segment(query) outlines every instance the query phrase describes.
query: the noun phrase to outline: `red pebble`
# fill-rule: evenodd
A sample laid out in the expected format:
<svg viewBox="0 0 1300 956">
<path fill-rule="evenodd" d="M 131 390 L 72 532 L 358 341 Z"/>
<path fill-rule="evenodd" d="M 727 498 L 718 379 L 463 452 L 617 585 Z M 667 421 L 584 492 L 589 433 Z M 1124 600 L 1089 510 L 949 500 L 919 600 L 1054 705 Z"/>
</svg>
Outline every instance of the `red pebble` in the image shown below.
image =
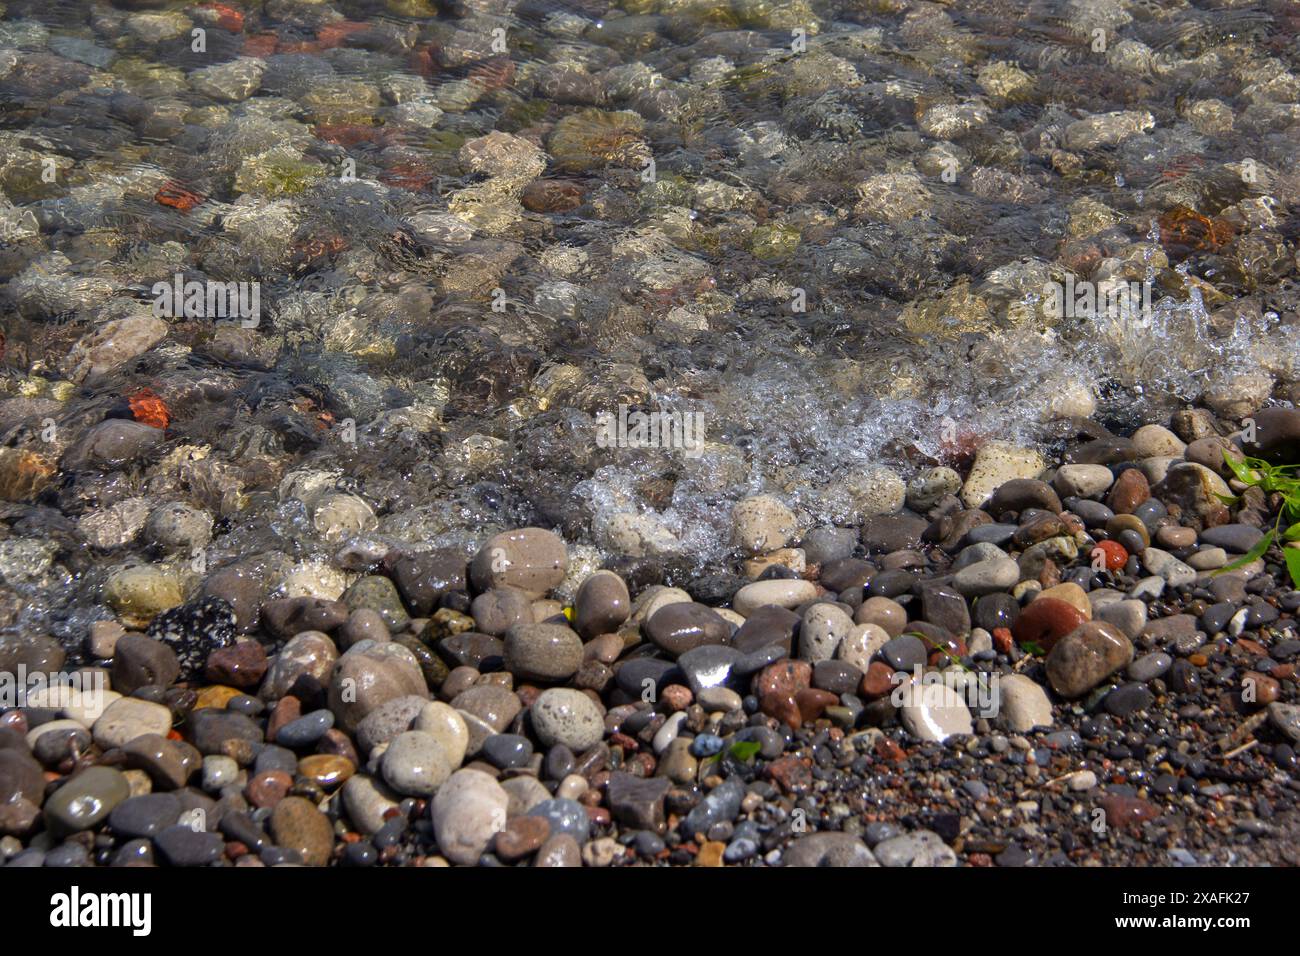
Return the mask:
<svg viewBox="0 0 1300 956">
<path fill-rule="evenodd" d="M 1102 552 L 1104 559 L 1104 568 L 1109 571 L 1117 571 L 1123 568 L 1127 562 L 1129 555 L 1126 549 L 1116 541 L 1107 540 L 1098 543 L 1093 552 L 1094 557 L 1098 551 Z"/>
</svg>

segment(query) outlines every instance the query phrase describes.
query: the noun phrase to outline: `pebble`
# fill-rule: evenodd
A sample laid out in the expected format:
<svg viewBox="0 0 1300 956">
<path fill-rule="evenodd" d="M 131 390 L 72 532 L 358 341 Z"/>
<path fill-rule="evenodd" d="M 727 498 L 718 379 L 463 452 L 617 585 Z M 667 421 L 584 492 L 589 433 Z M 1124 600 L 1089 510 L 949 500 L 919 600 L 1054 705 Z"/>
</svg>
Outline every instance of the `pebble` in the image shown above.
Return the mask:
<svg viewBox="0 0 1300 956">
<path fill-rule="evenodd" d="M 787 546 L 796 531 L 796 520 L 792 511 L 781 502 L 769 495 L 760 495 L 747 498 L 737 503 L 732 512 L 732 524 L 736 541 L 742 549 L 752 554 L 767 553 Z"/>
<path fill-rule="evenodd" d="M 582 849 L 570 834 L 561 833 L 547 839 L 539 849 L 534 859 L 533 866 L 553 868 L 580 867 L 583 865 Z"/>
<path fill-rule="evenodd" d="M 344 807 L 353 825 L 363 834 L 372 835 L 380 830 L 388 818 L 388 814 L 398 808 L 400 799 L 382 780 L 366 775 L 358 774 L 351 777 L 344 783 L 341 792 Z"/>
<path fill-rule="evenodd" d="M 1114 481 L 1114 477 L 1110 469 L 1104 465 L 1086 464 L 1067 464 L 1058 468 L 1053 478 L 1053 483 L 1057 491 L 1065 498 L 1076 497 L 1089 499 L 1098 498 L 1108 490 Z"/>
<path fill-rule="evenodd" d="M 548 822 L 551 835 L 563 833 L 573 837 L 580 846 L 587 843 L 590 833 L 590 819 L 584 806 L 575 800 L 557 798 L 544 800 L 529 809 L 526 815 L 543 819 Z"/>
<path fill-rule="evenodd" d="M 578 634 L 566 626 L 554 624 L 524 624 L 511 627 L 506 636 L 504 646 L 504 662 L 507 669 L 518 678 L 553 683 L 563 681 L 573 676 L 583 663 L 583 644 Z M 675 605 L 665 609 L 660 614 L 679 606 Z"/>
<path fill-rule="evenodd" d="M 568 554 L 564 541 L 552 532 L 539 528 L 532 527 L 503 532 L 494 536 L 482 546 L 470 564 L 469 578 L 479 592 L 502 586 L 518 588 L 534 598 L 541 597 L 562 583 L 568 568 Z"/>
<path fill-rule="evenodd" d="M 1020 566 L 1015 560 L 1008 557 L 982 560 L 961 569 L 953 576 L 953 585 L 964 597 L 971 598 L 1008 590 L 1020 580 Z"/>
<path fill-rule="evenodd" d="M 575 752 L 585 751 L 600 742 L 604 735 L 604 720 L 598 707 L 588 696 L 580 691 L 564 688 L 552 688 L 541 693 L 529 710 L 532 726 L 542 744 L 547 747 L 562 744 Z"/>
<path fill-rule="evenodd" d="M 1084 623 L 1059 640 L 1047 656 L 1045 664 L 1046 675 L 1052 687 L 1063 697 L 1070 699 L 1078 698 L 1132 661 L 1134 652 L 1132 642 L 1114 626 L 1095 621 Z"/>
<path fill-rule="evenodd" d="M 115 644 L 112 671 L 112 684 L 120 693 L 128 695 L 144 686 L 167 686 L 175 682 L 180 676 L 180 667 L 174 650 L 164 643 L 142 635 L 128 633 L 119 638 Z"/>
<path fill-rule="evenodd" d="M 288 748 L 302 748 L 316 743 L 334 725 L 334 716 L 329 710 L 318 710 L 293 720 L 280 727 L 275 737 L 277 743 Z"/>
<path fill-rule="evenodd" d="M 270 832 L 277 846 L 296 852 L 306 866 L 318 867 L 326 865 L 330 861 L 335 837 L 329 820 L 315 805 L 302 797 L 288 796 L 276 803 L 269 820 Z"/>
<path fill-rule="evenodd" d="M 58 835 L 92 829 L 107 818 L 112 811 L 130 796 L 130 786 L 121 772 L 110 767 L 94 766 L 77 773 L 61 786 L 44 802 L 43 813 L 48 826 Z"/>
<path fill-rule="evenodd" d="M 1037 478 L 1047 465 L 1039 453 L 1031 449 L 1000 441 L 991 441 L 982 445 L 977 452 L 975 460 L 960 493 L 962 501 L 970 508 L 980 508 L 1000 485 L 1015 478 Z"/>
<path fill-rule="evenodd" d="M 105 749 L 123 747 L 135 738 L 150 734 L 166 735 L 172 729 L 172 713 L 166 706 L 131 697 L 122 697 L 109 704 L 92 728 L 96 744 Z"/>
<path fill-rule="evenodd" d="M 451 862 L 463 865 L 475 865 L 496 834 L 506 827 L 509 798 L 505 790 L 487 773 L 471 769 L 456 770 L 439 789 L 430 805 L 431 818 L 440 852 Z M 575 843 L 575 855 L 580 852 Z M 547 849 L 544 845 L 538 857 Z"/>
<path fill-rule="evenodd" d="M 409 650 L 393 643 L 383 643 L 369 646 L 358 645 L 339 658 L 332 670 L 329 685 L 329 708 L 334 712 L 339 728 L 349 732 L 355 731 L 366 715 L 385 702 L 399 697 L 427 695 L 427 686 L 418 662 Z"/>
<path fill-rule="evenodd" d="M 817 596 L 816 586 L 810 582 L 798 579 L 779 579 L 755 582 L 744 586 L 733 597 L 733 608 L 743 616 L 747 618 L 756 610 L 767 605 L 773 605 L 784 608 L 793 608 L 812 600 Z"/>
<path fill-rule="evenodd" d="M 224 853 L 225 843 L 220 834 L 196 829 L 190 826 L 181 824 L 168 827 L 154 836 L 153 842 L 160 855 L 169 865 L 177 867 L 191 867 L 211 865 L 219 860 Z"/>
<path fill-rule="evenodd" d="M 950 867 L 958 865 L 956 855 L 935 832 L 927 830 L 919 830 L 914 832 L 882 840 L 873 847 L 872 852 L 881 866 L 888 867 Z"/>
<path fill-rule="evenodd" d="M 692 649 L 707 645 L 726 644 L 731 636 L 731 626 L 712 609 L 697 603 L 674 603 L 661 607 L 643 626 L 648 639 L 672 657 L 677 657 Z M 761 584 L 783 584 L 787 582 L 772 581 Z"/>
<path fill-rule="evenodd" d="M 812 662 L 825 661 L 833 658 L 841 642 L 852 630 L 854 623 L 848 614 L 835 605 L 824 603 L 811 605 L 804 613 L 799 637 L 799 659 Z"/>
<path fill-rule="evenodd" d="M 1146 683 L 1164 675 L 1172 665 L 1173 661 L 1169 655 L 1163 652 L 1154 652 L 1137 658 L 1128 667 L 1126 672 L 1128 677 L 1135 682 Z"/>
<path fill-rule="evenodd" d="M 881 865 L 875 856 L 861 839 L 848 833 L 832 832 L 806 834 L 795 839 L 784 851 L 781 858 L 782 864 L 787 867 L 876 867 Z"/>
<path fill-rule="evenodd" d="M 580 586 L 575 599 L 575 629 L 586 640 L 617 630 L 630 617 L 631 603 L 627 586 L 621 577 L 612 571 L 601 570 L 591 575 Z"/>
<path fill-rule="evenodd" d="M 999 710 L 998 717 L 1007 730 L 1016 733 L 1026 733 L 1038 727 L 1051 727 L 1055 724 L 1051 702 L 1042 686 L 1023 674 L 1013 674 L 1000 677 L 995 684 Z"/>
<path fill-rule="evenodd" d="M 395 736 L 388 744 L 382 755 L 381 764 L 383 778 L 396 793 L 413 796 L 428 796 L 434 794 L 452 774 L 453 768 L 435 737 L 422 731 L 406 731 Z"/>
<path fill-rule="evenodd" d="M 942 683 L 918 683 L 913 680 L 904 684 L 900 689 L 902 704 L 899 709 L 899 717 L 904 727 L 914 736 L 922 740 L 942 742 L 954 734 L 973 734 L 973 723 L 971 714 L 963 697 L 952 688 Z"/>
<path fill-rule="evenodd" d="M 457 768 L 463 763 L 469 743 L 469 732 L 463 717 L 452 706 L 440 701 L 430 701 L 422 706 L 412 725 L 412 729 L 427 733 L 435 738 L 452 768 Z M 516 705 L 519 699 L 515 698 Z"/>
</svg>

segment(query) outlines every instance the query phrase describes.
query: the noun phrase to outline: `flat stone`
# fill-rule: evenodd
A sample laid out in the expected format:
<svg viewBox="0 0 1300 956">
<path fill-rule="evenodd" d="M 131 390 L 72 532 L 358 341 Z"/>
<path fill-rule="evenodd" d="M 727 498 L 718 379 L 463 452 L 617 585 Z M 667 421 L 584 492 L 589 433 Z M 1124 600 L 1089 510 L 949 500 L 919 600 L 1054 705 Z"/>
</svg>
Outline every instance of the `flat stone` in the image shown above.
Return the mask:
<svg viewBox="0 0 1300 956">
<path fill-rule="evenodd" d="M 910 671 L 915 667 L 924 665 L 928 656 L 928 649 L 922 640 L 912 634 L 905 634 L 886 643 L 879 651 L 880 657 L 894 669 L 900 671 Z"/>
<path fill-rule="evenodd" d="M 1264 532 L 1258 528 L 1241 524 L 1229 524 L 1205 529 L 1199 533 L 1201 543 L 1222 548 L 1235 553 L 1244 554 L 1250 551 L 1263 538 Z"/>
<path fill-rule="evenodd" d="M 1164 675 L 1172 665 L 1173 661 L 1169 654 L 1162 652 L 1154 652 L 1135 659 L 1128 667 L 1126 673 L 1131 680 L 1141 683 L 1146 683 Z"/>
<path fill-rule="evenodd" d="M 143 770 L 157 788 L 174 790 L 185 786 L 191 776 L 201 768 L 202 757 L 196 748 L 185 742 L 172 740 L 160 735 L 151 734 L 135 738 L 123 748 L 128 768 Z"/>
<path fill-rule="evenodd" d="M 1271 723 L 1294 743 L 1300 743 L 1300 705 L 1273 702 L 1268 705 L 1267 711 Z"/>
<path fill-rule="evenodd" d="M 1058 468 L 1053 479 L 1053 483 L 1060 494 L 1066 497 L 1078 497 L 1087 499 L 1098 498 L 1108 490 L 1115 479 L 1109 467 L 1097 464 L 1067 464 Z"/>
<path fill-rule="evenodd" d="M 678 660 L 677 664 L 693 694 L 698 696 L 706 688 L 721 687 L 731 681 L 733 666 L 744 656 L 739 650 L 733 647 L 714 645 L 705 645 L 686 652 Z"/>
<path fill-rule="evenodd" d="M 924 519 L 913 515 L 899 514 L 901 515 L 876 515 L 865 520 L 859 536 L 869 554 L 881 554 L 902 550 L 919 548 L 922 542 L 922 536 L 928 526 L 928 522 Z"/>
<path fill-rule="evenodd" d="M 764 606 L 754 610 L 732 636 L 730 645 L 743 654 L 749 654 L 774 645 L 780 647 L 787 656 L 793 652 L 794 639 L 802 623 L 802 618 L 789 609 L 775 606 Z"/>
</svg>

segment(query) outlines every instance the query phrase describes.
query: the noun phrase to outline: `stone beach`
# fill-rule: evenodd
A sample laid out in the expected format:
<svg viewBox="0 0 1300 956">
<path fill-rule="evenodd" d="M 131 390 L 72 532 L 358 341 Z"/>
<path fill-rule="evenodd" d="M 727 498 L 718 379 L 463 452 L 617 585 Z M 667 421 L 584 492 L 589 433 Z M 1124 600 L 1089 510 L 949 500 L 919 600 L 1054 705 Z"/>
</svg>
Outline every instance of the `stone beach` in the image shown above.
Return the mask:
<svg viewBox="0 0 1300 956">
<path fill-rule="evenodd" d="M 1300 866 L 1300 595 L 1295 541 L 1263 538 L 1289 515 L 1287 500 L 1232 470 L 1227 455 L 1300 465 L 1300 78 L 1300 14 L 1283 0 L 1243 7 L 1091 0 L 1056 3 L 788 0 L 227 0 L 0 0 L 0 833 L 0 867 Z M 1077 298 L 1136 288 L 1151 304 L 1090 307 Z"/>
</svg>

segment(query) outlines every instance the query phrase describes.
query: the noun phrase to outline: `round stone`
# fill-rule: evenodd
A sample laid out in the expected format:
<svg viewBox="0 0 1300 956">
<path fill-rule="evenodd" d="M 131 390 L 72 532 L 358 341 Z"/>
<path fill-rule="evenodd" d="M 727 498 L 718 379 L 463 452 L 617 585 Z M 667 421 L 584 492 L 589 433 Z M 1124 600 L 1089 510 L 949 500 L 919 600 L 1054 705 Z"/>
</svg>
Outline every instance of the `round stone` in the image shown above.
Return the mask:
<svg viewBox="0 0 1300 956">
<path fill-rule="evenodd" d="M 482 771 L 469 768 L 456 771 L 438 791 L 430 805 L 431 818 L 440 852 L 451 862 L 463 865 L 475 865 L 496 834 L 506 827 L 510 795 L 490 775 Z"/>
<path fill-rule="evenodd" d="M 601 570 L 588 577 L 579 588 L 575 600 L 575 626 L 579 634 L 586 640 L 615 631 L 628 619 L 631 609 L 630 596 L 626 585 L 620 576 L 611 571 Z"/>
<path fill-rule="evenodd" d="M 307 799 L 296 796 L 289 796 L 277 802 L 270 818 L 270 830 L 276 845 L 286 849 L 296 851 L 306 866 L 323 866 L 328 863 L 332 852 L 334 839 L 333 829 L 328 817 Z"/>
<path fill-rule="evenodd" d="M 712 609 L 698 603 L 674 603 L 662 607 L 644 624 L 644 630 L 650 641 L 674 658 L 690 650 L 707 645 L 719 645 L 728 643 L 732 629 L 728 622 Z"/>
<path fill-rule="evenodd" d="M 518 587 L 536 599 L 563 582 L 568 565 L 567 549 L 562 539 L 552 532 L 539 528 L 524 528 L 498 534 L 489 540 L 477 553 L 470 566 L 470 579 L 479 592 L 500 586 Z"/>
<path fill-rule="evenodd" d="M 437 739 L 431 734 L 414 730 L 401 733 L 390 742 L 382 757 L 382 771 L 385 781 L 398 793 L 414 796 L 427 796 L 435 793 L 451 775 L 452 767 Z"/>
<path fill-rule="evenodd" d="M 530 709 L 531 723 L 538 738 L 546 748 L 561 743 L 574 752 L 580 753 L 596 745 L 603 738 L 605 729 L 603 716 L 591 698 L 581 691 L 563 688 L 553 688 L 542 692 Z"/>
<path fill-rule="evenodd" d="M 577 633 L 562 624 L 521 624 L 511 628 L 506 635 L 504 646 L 504 660 L 506 669 L 520 679 L 553 683 L 563 681 L 574 675 L 583 664 L 583 644 Z"/>
<path fill-rule="evenodd" d="M 474 599 L 471 606 L 471 612 L 478 632 L 492 636 L 503 635 L 516 626 L 532 624 L 534 620 L 531 599 L 528 594 L 516 588 L 498 587 L 485 592 Z"/>
<path fill-rule="evenodd" d="M 456 709 L 441 701 L 432 701 L 424 704 L 412 725 L 412 729 L 424 732 L 434 737 L 438 742 L 450 766 L 454 769 L 458 768 L 464 760 L 469 742 L 469 732 L 464 719 Z"/>
</svg>

